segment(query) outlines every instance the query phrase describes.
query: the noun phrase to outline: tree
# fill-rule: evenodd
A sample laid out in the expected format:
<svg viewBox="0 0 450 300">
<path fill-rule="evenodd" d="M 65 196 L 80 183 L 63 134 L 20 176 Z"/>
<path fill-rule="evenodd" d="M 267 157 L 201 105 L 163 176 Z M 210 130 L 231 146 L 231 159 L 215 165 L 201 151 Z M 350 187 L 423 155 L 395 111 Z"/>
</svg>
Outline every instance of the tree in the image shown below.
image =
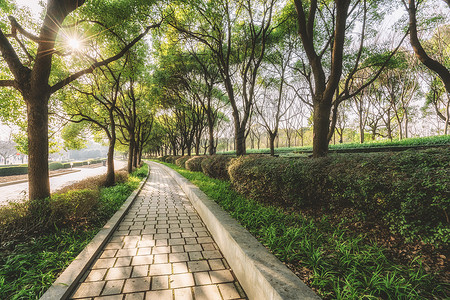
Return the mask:
<svg viewBox="0 0 450 300">
<path fill-rule="evenodd" d="M 319 157 L 326 156 L 328 151 L 328 143 L 332 136 L 337 118 L 338 107 L 340 103 L 353 97 L 377 78 L 398 47 L 389 53 L 385 53 L 381 55 L 373 55 L 381 49 L 369 49 L 366 45 L 370 30 L 375 31 L 382 14 L 379 1 L 365 1 L 340 0 L 321 2 L 314 0 L 308 1 L 294 0 L 299 35 L 312 73 L 311 89 L 313 106 L 313 157 Z M 350 87 L 356 73 L 360 70 L 375 66 L 380 67 L 366 79 L 364 84 L 357 90 L 350 92 Z M 361 32 L 357 41 L 351 43 L 349 36 L 357 21 L 361 24 Z M 372 57 L 378 58 L 372 63 L 363 63 Z M 349 46 L 354 48 L 352 51 Z"/>
<path fill-rule="evenodd" d="M 17 154 L 17 150 L 15 146 L 15 143 L 11 141 L 0 141 L 0 155 L 3 159 L 5 165 L 7 164 L 7 160 L 11 157 Z"/>
<path fill-rule="evenodd" d="M 120 88 L 123 83 L 123 79 L 126 66 L 128 60 L 126 59 L 121 64 L 118 60 L 116 66 L 110 66 L 100 67 L 90 76 L 90 80 L 78 87 L 74 85 L 73 90 L 81 95 L 81 97 L 76 97 L 72 94 L 67 97 L 64 102 L 66 113 L 71 117 L 70 121 L 76 124 L 85 123 L 89 123 L 94 131 L 100 131 L 107 135 L 108 143 L 107 168 L 105 186 L 112 186 L 115 182 L 114 157 L 114 150 L 117 138 L 116 135 L 116 109 Z"/>
<path fill-rule="evenodd" d="M 272 30 L 271 25 L 273 12 L 275 5 L 275 0 L 249 0 L 243 1 L 215 0 L 213 1 L 189 1 L 190 7 L 183 8 L 184 1 L 180 1 L 180 5 L 174 8 L 177 12 L 178 17 L 170 20 L 169 24 L 186 36 L 202 44 L 210 50 L 216 63 L 231 106 L 234 125 L 236 152 L 238 156 L 246 153 L 245 142 L 247 127 L 254 101 L 254 93 L 257 75 L 263 59 L 267 42 Z M 246 22 L 240 22 L 246 18 Z"/>
<path fill-rule="evenodd" d="M 10 16 L 10 24 L 11 34 L 5 35 L 0 28 L 0 51 L 12 75 L 10 79 L 0 80 L 0 87 L 13 87 L 19 91 L 27 105 L 29 164 L 28 170 L 29 186 L 29 199 L 42 199 L 50 196 L 50 189 L 48 167 L 48 104 L 51 95 L 82 76 L 91 72 L 98 67 L 103 66 L 122 57 L 125 53 L 147 34 L 151 28 L 159 27 L 160 24 L 147 26 L 144 31 L 124 46 L 120 52 L 108 58 L 91 63 L 88 67 L 63 78 L 53 83 L 50 79 L 52 68 L 52 57 L 59 52 L 54 49 L 58 35 L 67 16 L 84 4 L 86 0 L 48 0 L 46 13 L 38 36 L 26 31 L 14 18 Z M 8 38 L 14 38 L 20 34 L 36 43 L 37 47 L 36 55 L 33 59 L 34 63 L 30 67 L 23 64 Z"/>
</svg>

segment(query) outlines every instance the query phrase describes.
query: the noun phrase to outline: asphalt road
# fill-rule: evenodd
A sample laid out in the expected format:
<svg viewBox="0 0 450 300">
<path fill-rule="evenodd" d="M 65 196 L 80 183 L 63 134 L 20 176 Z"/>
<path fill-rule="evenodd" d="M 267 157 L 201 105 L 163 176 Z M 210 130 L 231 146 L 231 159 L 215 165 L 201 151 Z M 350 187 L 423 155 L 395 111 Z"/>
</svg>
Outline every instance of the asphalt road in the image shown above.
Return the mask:
<svg viewBox="0 0 450 300">
<path fill-rule="evenodd" d="M 106 173 L 106 166 L 103 166 L 95 168 L 72 168 L 75 170 L 79 170 L 81 171 L 54 177 L 50 177 L 50 186 L 52 192 L 59 189 L 63 187 L 84 179 Z M 3 205 L 11 201 L 19 201 L 27 199 L 28 191 L 28 182 L 0 187 L 0 205 Z M 115 169 L 119 169 L 126 166 L 126 162 L 122 161 L 115 161 Z"/>
</svg>

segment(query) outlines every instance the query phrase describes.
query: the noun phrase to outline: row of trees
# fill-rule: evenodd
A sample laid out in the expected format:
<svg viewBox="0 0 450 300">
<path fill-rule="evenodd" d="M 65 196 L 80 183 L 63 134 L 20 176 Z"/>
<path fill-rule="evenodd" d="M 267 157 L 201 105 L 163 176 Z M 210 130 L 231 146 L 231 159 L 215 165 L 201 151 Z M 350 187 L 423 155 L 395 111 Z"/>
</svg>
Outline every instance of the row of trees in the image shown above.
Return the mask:
<svg viewBox="0 0 450 300">
<path fill-rule="evenodd" d="M 29 164 L 30 199 L 46 198 L 50 195 L 47 162 L 50 136 L 62 130 L 71 147 L 77 147 L 76 135 L 86 130 L 104 138 L 109 145 L 108 162 L 108 184 L 114 184 L 113 153 L 119 144 L 128 146 L 128 171 L 137 164 L 143 152 L 178 152 L 189 155 L 207 150 L 210 155 L 215 153 L 220 135 L 232 131 L 236 154 L 245 154 L 247 137 L 255 138 L 254 123 L 266 129 L 272 151 L 281 124 L 291 124 L 285 127 L 302 131 L 304 120 L 309 120 L 313 129 L 313 157 L 326 156 L 331 136 L 344 133 L 346 112 L 352 107 L 359 119 L 361 135 L 370 127 L 374 136 L 381 133 L 377 124 L 383 119 L 389 136 L 393 132 L 389 122 L 396 121 L 402 137 L 408 133 L 408 104 L 425 80 L 404 76 L 411 73 L 412 59 L 402 45 L 407 36 L 417 57 L 430 72 L 430 90 L 426 100 L 449 122 L 448 96 L 449 92 L 448 45 L 440 44 L 437 49 L 421 43 L 419 36 L 418 12 L 426 11 L 426 1 L 418 0 L 400 1 L 346 0 L 324 1 L 229 0 L 152 2 L 143 0 L 118 1 L 48 0 L 41 26 L 19 24 L 25 18 L 3 18 L 0 24 L 1 80 L 2 105 L 6 102 L 19 113 L 2 113 L 2 117 L 17 120 L 21 108 L 18 93 L 26 104 L 26 118 Z M 403 24 L 403 34 L 393 43 L 380 39 L 380 23 L 386 15 L 400 5 L 408 13 L 409 25 Z M 3 1 L 0 7 L 5 14 L 14 8 Z M 49 129 L 54 119 L 64 126 Z M 424 17 L 428 24 L 435 24 L 433 19 Z M 286 130 L 289 140 L 294 132 Z M 446 10 L 450 5 L 448 1 L 444 0 Z"/>
<path fill-rule="evenodd" d="M 418 40 L 416 13 L 418 7 L 427 10 L 424 1 L 395 2 L 389 1 L 340 1 L 304 3 L 300 1 L 282 4 L 272 1 L 249 1 L 239 2 L 219 1 L 175 2 L 168 8 L 173 12 L 163 30 L 163 43 L 155 47 L 160 59 L 156 71 L 164 74 L 160 83 L 167 91 L 165 97 L 175 97 L 177 103 L 189 103 L 190 110 L 179 106 L 167 111 L 163 123 L 168 139 L 167 143 L 174 153 L 178 147 L 181 153 L 191 144 L 190 140 L 203 130 L 201 114 L 219 116 L 218 120 L 231 119 L 234 130 L 234 146 L 238 155 L 244 154 L 247 136 L 255 137 L 255 123 L 266 130 L 272 154 L 281 123 L 285 127 L 289 141 L 291 132 L 305 127 L 305 119 L 313 125 L 313 149 L 315 157 L 327 155 L 329 141 L 337 134 L 341 140 L 351 114 L 358 117 L 360 142 L 364 142 L 365 132 L 371 132 L 372 139 L 381 136 L 392 139 L 396 130 L 400 138 L 407 137 L 413 102 L 422 96 L 421 91 L 426 88 L 427 106 L 431 106 L 445 123 L 445 133 L 448 133 L 450 97 L 444 85 L 445 72 L 436 73 L 430 66 L 449 65 L 448 25 L 438 26 L 432 37 L 422 46 Z M 383 40 L 380 24 L 387 14 L 402 5 L 410 18 L 409 26 L 403 26 L 402 35 Z M 220 131 L 218 124 L 209 123 L 209 154 L 215 153 L 213 126 Z M 180 120 L 179 109 L 191 115 L 192 121 L 190 130 L 179 128 L 180 123 L 186 124 L 186 115 Z M 404 41 L 408 36 L 415 51 L 413 55 Z M 221 103 L 228 103 L 226 108 L 221 107 Z"/>
</svg>

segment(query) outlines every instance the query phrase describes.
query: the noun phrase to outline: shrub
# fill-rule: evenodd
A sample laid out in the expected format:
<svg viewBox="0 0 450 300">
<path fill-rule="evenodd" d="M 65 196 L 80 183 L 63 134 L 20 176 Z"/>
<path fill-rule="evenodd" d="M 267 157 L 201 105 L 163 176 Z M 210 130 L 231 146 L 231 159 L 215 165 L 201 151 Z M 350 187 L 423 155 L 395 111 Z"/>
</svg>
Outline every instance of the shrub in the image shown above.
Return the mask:
<svg viewBox="0 0 450 300">
<path fill-rule="evenodd" d="M 182 156 L 168 156 L 165 161 L 165 162 L 175 164 L 176 160 Z"/>
<path fill-rule="evenodd" d="M 192 157 L 188 156 L 183 156 L 179 158 L 175 161 L 175 163 L 176 165 L 183 168 L 187 168 L 185 166 L 186 161 L 190 159 Z"/>
<path fill-rule="evenodd" d="M 73 190 L 66 193 L 53 195 L 49 202 L 50 215 L 48 221 L 49 225 L 53 225 L 59 228 L 61 227 L 76 226 L 82 225 L 89 220 L 95 217 L 98 204 L 99 193 L 98 189 L 94 190 L 88 189 L 84 189 L 80 190 Z"/>
<path fill-rule="evenodd" d="M 350 208 L 356 209 L 364 217 L 374 220 L 383 220 L 395 231 L 410 239 L 420 239 L 425 242 L 438 243 L 448 243 L 450 234 L 448 215 L 450 208 L 450 149 L 432 149 L 424 151 L 412 151 L 389 153 L 331 155 L 327 158 L 315 159 L 296 159 L 261 157 L 241 157 L 233 160 L 229 168 L 230 179 L 235 189 L 241 193 L 260 202 L 295 208 L 316 208 L 326 210 Z"/>
<path fill-rule="evenodd" d="M 194 156 L 186 161 L 185 163 L 185 167 L 186 169 L 191 171 L 202 172 L 201 163 L 206 157 L 207 156 Z"/>
<path fill-rule="evenodd" d="M 160 157 L 157 159 L 163 162 L 167 162 L 166 159 L 171 156 L 169 155 L 165 155 Z"/>
<path fill-rule="evenodd" d="M 201 163 L 202 172 L 207 175 L 213 178 L 225 180 L 230 180 L 227 169 L 229 164 L 233 157 L 232 156 L 218 155 L 214 155 L 212 156 L 208 156 L 203 159 Z"/>
<path fill-rule="evenodd" d="M 4 167 L 0 168 L 0 176 L 7 176 L 20 175 L 27 174 L 28 172 L 28 167 L 25 165 L 17 165 L 19 166 L 14 166 Z"/>
<path fill-rule="evenodd" d="M 61 169 L 63 168 L 63 164 L 58 162 L 53 162 L 49 164 L 49 170 L 56 170 Z"/>
</svg>

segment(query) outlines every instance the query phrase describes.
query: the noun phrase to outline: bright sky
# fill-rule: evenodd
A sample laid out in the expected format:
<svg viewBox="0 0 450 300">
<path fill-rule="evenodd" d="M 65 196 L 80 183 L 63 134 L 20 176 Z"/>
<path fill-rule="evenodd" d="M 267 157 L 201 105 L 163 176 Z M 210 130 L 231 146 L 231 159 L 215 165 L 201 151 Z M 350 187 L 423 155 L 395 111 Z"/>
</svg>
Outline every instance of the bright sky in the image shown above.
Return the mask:
<svg viewBox="0 0 450 300">
<path fill-rule="evenodd" d="M 35 16 L 39 16 L 40 12 L 43 10 L 42 6 L 39 5 L 40 0 L 14 0 L 20 7 L 23 6 L 30 8 L 34 15 Z"/>
</svg>

